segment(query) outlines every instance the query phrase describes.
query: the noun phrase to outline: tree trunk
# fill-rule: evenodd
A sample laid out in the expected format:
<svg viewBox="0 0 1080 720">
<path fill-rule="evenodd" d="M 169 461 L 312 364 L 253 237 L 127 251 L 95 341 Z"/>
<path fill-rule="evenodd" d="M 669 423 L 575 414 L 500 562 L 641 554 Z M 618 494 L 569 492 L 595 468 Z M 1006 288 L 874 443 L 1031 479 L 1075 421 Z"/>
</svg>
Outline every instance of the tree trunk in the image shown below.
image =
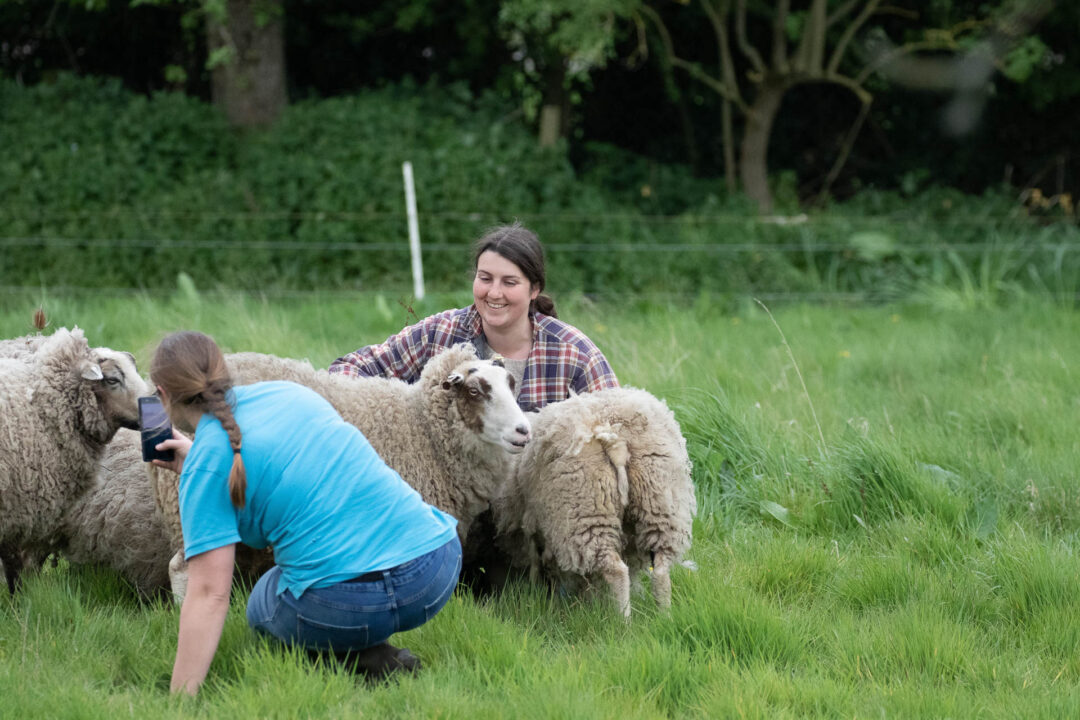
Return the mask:
<svg viewBox="0 0 1080 720">
<path fill-rule="evenodd" d="M 728 193 L 734 193 L 737 189 L 735 153 L 732 102 L 725 97 L 722 102 L 722 134 L 724 165 L 725 183 Z"/>
<path fill-rule="evenodd" d="M 238 127 L 266 126 L 274 122 L 287 103 L 285 73 L 282 0 L 226 0 L 226 16 L 222 19 L 207 17 L 208 50 L 212 59 L 218 53 L 224 53 L 224 59 L 211 68 L 211 87 L 213 102 L 223 110 L 231 124 Z"/>
<path fill-rule="evenodd" d="M 744 190 L 749 197 L 756 202 L 760 213 L 765 214 L 771 212 L 773 207 L 773 200 L 768 182 L 768 172 L 767 157 L 771 128 L 780 106 L 787 87 L 784 83 L 767 79 L 758 86 L 757 94 L 747 116 L 741 145 L 740 174 Z"/>
<path fill-rule="evenodd" d="M 539 142 L 542 147 L 552 147 L 560 138 L 568 136 L 569 97 L 565 85 L 566 79 L 565 62 L 561 56 L 551 56 L 543 75 L 543 94 L 539 130 Z"/>
</svg>

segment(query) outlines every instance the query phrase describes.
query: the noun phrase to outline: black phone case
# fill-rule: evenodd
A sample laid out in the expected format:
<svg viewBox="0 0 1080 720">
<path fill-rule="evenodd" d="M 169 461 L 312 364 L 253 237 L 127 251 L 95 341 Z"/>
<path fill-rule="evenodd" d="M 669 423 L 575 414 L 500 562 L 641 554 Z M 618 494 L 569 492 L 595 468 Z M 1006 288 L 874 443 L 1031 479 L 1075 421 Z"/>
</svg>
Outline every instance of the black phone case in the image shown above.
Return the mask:
<svg viewBox="0 0 1080 720">
<path fill-rule="evenodd" d="M 150 428 L 140 428 L 142 458 L 144 462 L 149 462 L 154 459 L 170 462 L 174 460 L 175 454 L 174 450 L 157 451 L 155 445 L 172 438 L 172 430 L 170 422 L 164 421 L 163 425 Z M 156 410 L 161 411 L 160 403 L 154 401 L 150 398 L 140 398 L 139 405 L 140 427 L 143 423 L 143 413 L 144 403 L 156 406 Z"/>
<path fill-rule="evenodd" d="M 148 462 L 154 459 L 170 462 L 174 460 L 175 452 L 172 450 L 158 451 L 155 447 L 159 443 L 172 438 L 171 426 L 150 431 L 147 430 L 141 431 L 142 457 L 144 462 Z"/>
</svg>

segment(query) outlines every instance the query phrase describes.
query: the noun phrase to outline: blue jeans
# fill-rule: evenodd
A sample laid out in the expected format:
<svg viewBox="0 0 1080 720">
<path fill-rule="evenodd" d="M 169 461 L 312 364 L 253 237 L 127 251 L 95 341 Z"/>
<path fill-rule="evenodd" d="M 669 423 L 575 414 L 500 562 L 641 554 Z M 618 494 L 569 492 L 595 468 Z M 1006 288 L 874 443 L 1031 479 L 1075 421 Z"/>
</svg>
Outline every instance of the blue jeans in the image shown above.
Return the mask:
<svg viewBox="0 0 1080 720">
<path fill-rule="evenodd" d="M 275 594 L 282 569 L 276 565 L 260 578 L 251 592 L 246 612 L 249 625 L 257 632 L 266 633 L 290 645 L 297 645 L 307 649 L 343 652 L 362 649 L 383 643 L 394 633 L 416 628 L 434 617 L 449 599 L 457 583 L 461 568 L 462 556 L 460 542 L 456 536 L 443 546 L 389 570 L 382 571 L 380 579 L 360 582 L 349 581 L 322 588 L 309 588 L 297 599 L 288 589 L 280 595 Z"/>
</svg>

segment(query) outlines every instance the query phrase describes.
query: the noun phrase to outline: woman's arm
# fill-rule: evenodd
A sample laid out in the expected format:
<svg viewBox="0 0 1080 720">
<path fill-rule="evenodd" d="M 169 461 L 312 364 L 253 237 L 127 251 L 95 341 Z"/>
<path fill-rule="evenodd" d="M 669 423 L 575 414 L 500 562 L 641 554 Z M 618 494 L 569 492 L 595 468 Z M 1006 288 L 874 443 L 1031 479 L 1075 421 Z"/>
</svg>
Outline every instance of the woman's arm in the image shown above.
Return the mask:
<svg viewBox="0 0 1080 720">
<path fill-rule="evenodd" d="M 194 696 L 205 678 L 219 642 L 228 609 L 236 545 L 230 544 L 194 556 L 188 560 L 188 586 L 181 610 L 178 643 L 171 684 L 172 693 L 183 691 Z"/>
<path fill-rule="evenodd" d="M 450 310 L 426 318 L 420 322 L 405 328 L 382 343 L 366 346 L 333 361 L 329 367 L 329 372 L 351 376 L 397 378 L 409 383 L 418 380 L 425 364 L 436 347 L 449 347 L 460 340 L 454 321 L 454 314 L 461 311 Z"/>
<path fill-rule="evenodd" d="M 614 388 L 619 387 L 619 383 L 612 368 L 602 353 L 598 349 L 596 354 L 584 368 L 583 377 L 585 384 L 585 391 L 591 392 L 608 388 Z"/>
</svg>

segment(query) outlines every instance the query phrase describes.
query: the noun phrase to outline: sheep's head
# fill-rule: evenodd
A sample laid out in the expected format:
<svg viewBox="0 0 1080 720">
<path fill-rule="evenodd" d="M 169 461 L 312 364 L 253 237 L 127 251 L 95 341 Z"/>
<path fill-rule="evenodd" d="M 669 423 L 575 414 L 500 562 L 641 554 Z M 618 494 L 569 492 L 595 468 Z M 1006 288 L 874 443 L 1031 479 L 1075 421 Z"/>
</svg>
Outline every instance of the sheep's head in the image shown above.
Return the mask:
<svg viewBox="0 0 1080 720">
<path fill-rule="evenodd" d="M 42 368 L 42 377 L 60 393 L 77 413 L 76 425 L 79 432 L 96 441 L 104 443 L 111 439 L 119 427 L 138 429 L 137 398 L 152 393 L 152 388 L 138 375 L 133 356 L 106 348 L 90 348 L 81 330 L 60 328 L 50 336 L 35 356 Z"/>
<path fill-rule="evenodd" d="M 117 351 L 106 348 L 93 348 L 89 361 L 81 367 L 81 377 L 90 382 L 104 414 L 111 425 L 135 430 L 139 429 L 138 412 L 138 398 L 152 394 L 154 389 L 140 377 L 137 371 L 134 358 L 130 353 Z"/>
<path fill-rule="evenodd" d="M 515 454 L 522 452 L 530 437 L 530 424 L 515 400 L 515 380 L 500 363 L 472 360 L 456 366 L 441 383 L 442 389 L 451 392 L 453 405 L 467 427 L 485 442 L 498 446 L 510 453 Z"/>
</svg>

